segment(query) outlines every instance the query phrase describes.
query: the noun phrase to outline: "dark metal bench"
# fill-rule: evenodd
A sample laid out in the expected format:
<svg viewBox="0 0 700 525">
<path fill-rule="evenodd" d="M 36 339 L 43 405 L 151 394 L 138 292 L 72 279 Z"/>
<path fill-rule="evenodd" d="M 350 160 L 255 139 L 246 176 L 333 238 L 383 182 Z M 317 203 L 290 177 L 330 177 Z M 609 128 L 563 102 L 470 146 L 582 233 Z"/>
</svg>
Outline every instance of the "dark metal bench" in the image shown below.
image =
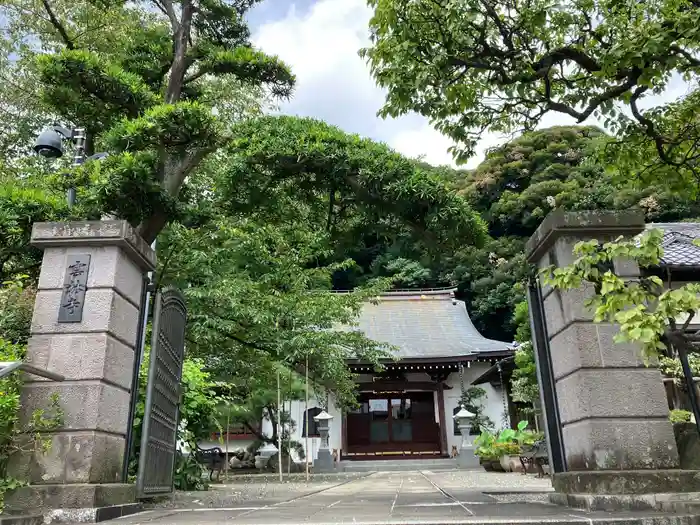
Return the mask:
<svg viewBox="0 0 700 525">
<path fill-rule="evenodd" d="M 526 474 L 529 468 L 535 467 L 537 471 L 537 477 L 544 477 L 545 473 L 543 467 L 545 465 L 549 465 L 549 458 L 546 443 L 544 440 L 540 440 L 521 452 L 519 459 L 523 468 L 523 474 Z"/>
<path fill-rule="evenodd" d="M 226 458 L 221 448 L 217 447 L 203 449 L 198 446 L 195 452 L 195 459 L 209 471 L 209 480 L 214 482 L 214 473 L 216 473 L 216 480 L 218 481 L 225 464 Z"/>
</svg>

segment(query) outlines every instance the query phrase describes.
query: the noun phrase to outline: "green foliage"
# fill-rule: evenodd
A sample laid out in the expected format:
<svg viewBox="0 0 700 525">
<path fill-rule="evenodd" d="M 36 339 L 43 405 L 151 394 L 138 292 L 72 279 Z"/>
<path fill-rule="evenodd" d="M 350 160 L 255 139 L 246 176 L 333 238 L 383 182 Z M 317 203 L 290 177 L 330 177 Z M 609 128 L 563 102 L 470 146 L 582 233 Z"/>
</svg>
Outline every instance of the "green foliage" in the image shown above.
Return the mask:
<svg viewBox="0 0 700 525">
<path fill-rule="evenodd" d="M 480 434 L 485 431 L 493 430 L 493 422 L 484 413 L 483 399 L 486 395 L 486 391 L 482 388 L 473 386 L 465 390 L 460 397 L 460 405 L 470 412 L 475 415 L 470 419 L 471 427 L 471 433 L 476 434 Z"/>
<path fill-rule="evenodd" d="M 475 455 L 485 460 L 493 460 L 498 459 L 494 446 L 496 442 L 496 436 L 493 432 L 487 431 L 483 431 L 474 441 L 475 447 Z"/>
<path fill-rule="evenodd" d="M 692 416 L 692 412 L 685 410 L 671 410 L 669 413 L 669 419 L 671 423 L 680 423 L 691 422 Z"/>
<path fill-rule="evenodd" d="M 338 325 L 352 325 L 365 300 L 375 297 L 388 283 L 381 281 L 369 287 L 346 294 L 329 294 L 334 270 L 350 265 L 351 261 L 327 265 L 318 263 L 329 250 L 327 235 L 311 225 L 298 222 L 285 225 L 271 225 L 246 219 L 235 220 L 224 216 L 195 230 L 173 225 L 165 233 L 159 246 L 161 266 L 158 275 L 158 285 L 173 285 L 185 290 L 188 306 L 188 350 L 191 356 L 202 358 L 217 378 L 233 382 L 241 391 L 240 397 L 246 400 L 246 393 L 257 390 L 257 380 L 273 391 L 278 363 L 292 367 L 304 364 L 308 357 L 315 380 L 332 384 L 340 403 L 352 403 L 355 381 L 345 363 L 349 358 L 374 363 L 386 355 L 387 346 L 369 340 L 359 332 L 332 330 Z"/>
<path fill-rule="evenodd" d="M 28 276 L 24 275 L 17 275 L 14 281 L 5 281 L 0 284 L 0 339 L 14 345 L 26 345 L 29 335 L 36 291 L 33 287 L 25 286 Z"/>
<path fill-rule="evenodd" d="M 47 105 L 58 110 L 60 115 L 69 122 L 89 122 L 91 130 L 108 130 L 120 117 L 135 118 L 146 109 L 157 103 L 157 97 L 137 74 L 130 73 L 100 54 L 85 50 L 74 50 L 66 49 L 54 54 L 40 55 L 37 59 L 38 76 L 44 87 L 42 94 Z"/>
<path fill-rule="evenodd" d="M 539 225 L 544 216 L 553 209 L 584 210 L 610 209 L 643 211 L 648 222 L 668 222 L 700 216 L 700 207 L 690 191 L 676 191 L 664 180 L 645 179 L 644 185 L 636 177 L 621 178 L 617 172 L 606 169 L 615 162 L 611 157 L 602 164 L 599 151 L 611 146 L 612 139 L 596 128 L 575 126 L 559 126 L 526 133 L 487 152 L 486 159 L 474 170 L 433 169 L 447 184 L 465 198 L 485 219 L 492 238 L 481 250 L 465 249 L 440 259 L 442 264 L 433 270 L 445 281 L 458 283 L 461 295 L 465 299 L 476 326 L 487 336 L 505 340 L 518 328 L 514 318 L 514 306 L 524 300 L 522 284 L 527 278 L 529 270 L 523 256 L 523 244 Z"/>
<path fill-rule="evenodd" d="M 674 383 L 679 386 L 683 383 L 684 376 L 680 359 L 666 356 L 662 356 L 659 360 L 659 367 L 661 371 L 666 377 L 670 377 L 674 379 Z M 688 356 L 689 365 L 694 376 L 700 375 L 700 355 L 691 353 Z"/>
<path fill-rule="evenodd" d="M 177 451 L 175 462 L 173 480 L 174 487 L 178 490 L 187 491 L 199 491 L 208 489 L 208 484 L 204 476 L 205 470 L 203 465 L 199 463 L 193 454 L 184 454 Z"/>
<path fill-rule="evenodd" d="M 459 160 L 466 160 L 473 152 L 477 139 L 485 132 L 510 132 L 523 128 L 534 129 L 549 112 L 561 113 L 582 122 L 590 116 L 598 117 L 610 128 L 645 137 L 657 155 L 670 164 L 693 166 L 696 161 L 696 126 L 691 118 L 680 117 L 676 127 L 665 122 L 664 111 L 642 110 L 644 97 L 664 91 L 675 74 L 691 81 L 696 78 L 699 64 L 695 56 L 700 40 L 700 15 L 692 0 L 661 0 L 652 6 L 630 0 L 542 1 L 524 3 L 517 0 L 499 0 L 487 3 L 477 0 L 458 2 L 420 0 L 407 3 L 400 0 L 370 0 L 375 13 L 370 23 L 371 45 L 362 51 L 379 85 L 388 90 L 381 115 L 394 117 L 414 111 L 429 118 L 437 129 L 459 143 L 455 152 Z"/>
<path fill-rule="evenodd" d="M 314 119 L 270 116 L 244 121 L 233 129 L 237 137 L 230 145 L 233 161 L 228 164 L 221 190 L 233 209 L 271 208 L 277 218 L 279 199 L 293 199 L 304 204 L 306 212 L 326 223 L 326 230 L 339 235 L 351 225 L 341 222 L 352 210 L 370 224 L 372 220 L 399 230 L 409 228 L 417 234 L 417 239 L 434 248 L 444 249 L 457 246 L 482 244 L 485 237 L 484 225 L 479 216 L 472 211 L 464 200 L 450 192 L 441 180 L 382 144 L 350 134 Z"/>
<path fill-rule="evenodd" d="M 75 175 L 82 217 L 99 217 L 106 213 L 129 220 L 150 243 L 167 223 L 186 213 L 179 198 L 182 185 L 226 139 L 232 115 L 231 100 L 239 90 L 222 91 L 221 86 L 245 85 L 263 97 L 265 87 L 274 96 L 285 97 L 290 95 L 295 78 L 281 61 L 253 48 L 244 16 L 252 4 L 246 1 L 225 2 L 213 0 L 195 3 L 188 0 L 174 4 L 149 1 L 69 4 L 63 0 L 24 2 L 10 0 L 2 9 L 8 32 L 13 38 L 4 53 L 19 55 L 30 72 L 25 85 L 37 95 L 47 123 L 57 118 L 67 123 L 88 129 L 87 155 L 100 146 L 113 155 L 98 167 L 86 167 Z M 225 107 L 221 118 L 215 116 L 218 103 Z M 94 19 L 104 23 L 95 32 Z M 6 71 L 16 70 L 7 60 Z M 20 98 L 17 90 L 10 106 Z"/>
<path fill-rule="evenodd" d="M 454 184 L 473 206 L 482 214 L 489 224 L 490 233 L 494 236 L 515 235 L 529 238 L 547 213 L 555 207 L 567 206 L 594 185 L 596 180 L 601 178 L 601 168 L 585 163 L 594 147 L 596 138 L 603 135 L 597 128 L 572 126 L 568 127 L 554 127 L 527 133 L 498 147 L 489 150 L 484 161 L 461 181 L 455 181 Z"/>
<path fill-rule="evenodd" d="M 515 306 L 514 323 L 517 327 L 515 339 L 520 344 L 515 353 L 514 359 L 515 367 L 511 379 L 511 393 L 513 400 L 531 405 L 535 404 L 539 399 L 539 387 L 535 362 L 534 347 L 532 341 L 528 307 L 527 301 L 522 301 Z"/>
<path fill-rule="evenodd" d="M 647 230 L 638 240 L 619 238 L 615 242 L 601 243 L 596 240 L 581 242 L 574 247 L 574 254 L 578 257 L 570 267 L 555 269 L 550 268 L 544 270 L 545 282 L 561 289 L 577 288 L 586 283 L 593 285 L 596 293 L 586 301 L 586 305 L 594 309 L 596 322 L 612 322 L 620 325 L 620 330 L 615 337 L 616 342 L 637 342 L 641 344 L 645 358 L 658 355 L 666 350 L 666 345 L 662 338 L 670 339 L 670 343 L 686 345 L 686 336 L 677 327 L 676 320 L 684 317 L 688 318 L 687 312 L 691 312 L 690 320 L 700 308 L 700 284 L 691 283 L 679 288 L 666 290 L 660 278 L 654 275 L 641 277 L 637 280 L 624 280 L 605 267 L 620 258 L 633 259 L 642 268 L 657 267 L 663 253 L 661 245 L 662 234 L 658 229 Z"/>
<path fill-rule="evenodd" d="M 181 420 L 185 422 L 184 430 L 189 444 L 210 437 L 212 432 L 221 431 L 220 421 L 221 415 L 221 406 L 229 400 L 228 396 L 224 394 L 229 388 L 227 384 L 212 380 L 210 372 L 206 371 L 204 360 L 193 358 L 187 358 L 183 364 L 182 380 L 183 396 L 183 402 L 180 407 Z"/>
<path fill-rule="evenodd" d="M 505 428 L 495 433 L 488 431 L 484 431 L 475 439 L 474 443 L 476 447 L 475 454 L 483 459 L 490 460 L 496 460 L 504 455 L 517 455 L 521 453 L 523 447 L 530 446 L 543 438 L 543 434 L 529 430 L 527 421 L 520 421 L 515 429 Z"/>
<path fill-rule="evenodd" d="M 69 214 L 63 197 L 57 197 L 44 190 L 42 185 L 34 185 L 38 182 L 33 176 L 18 179 L 14 169 L 4 166 L 0 159 L 0 282 L 11 280 L 18 275 L 27 274 L 33 279 L 37 278 L 42 256 L 41 251 L 29 246 L 33 222 L 53 221 L 68 218 Z"/>
<path fill-rule="evenodd" d="M 513 321 L 516 326 L 515 341 L 521 343 L 531 342 L 532 338 L 529 314 L 528 301 L 521 301 L 515 306 L 514 317 Z"/>
<path fill-rule="evenodd" d="M 48 406 L 44 409 L 37 409 L 31 415 L 28 421 L 21 422 L 20 417 L 20 400 L 21 378 L 16 373 L 0 380 L 0 512 L 5 493 L 24 485 L 26 481 L 16 479 L 8 474 L 8 464 L 12 456 L 19 453 L 35 452 L 39 454 L 49 451 L 52 441 L 45 434 L 60 427 L 63 423 L 63 412 L 60 405 L 58 395 L 54 394 L 51 398 Z M 0 338 L 0 361 L 18 361 L 23 359 L 25 350 L 24 346 L 12 343 Z"/>
<path fill-rule="evenodd" d="M 513 400 L 531 405 L 539 401 L 539 387 L 534 356 L 534 348 L 532 342 L 529 341 L 520 345 L 515 353 L 515 368 L 511 377 L 512 396 Z"/>
</svg>

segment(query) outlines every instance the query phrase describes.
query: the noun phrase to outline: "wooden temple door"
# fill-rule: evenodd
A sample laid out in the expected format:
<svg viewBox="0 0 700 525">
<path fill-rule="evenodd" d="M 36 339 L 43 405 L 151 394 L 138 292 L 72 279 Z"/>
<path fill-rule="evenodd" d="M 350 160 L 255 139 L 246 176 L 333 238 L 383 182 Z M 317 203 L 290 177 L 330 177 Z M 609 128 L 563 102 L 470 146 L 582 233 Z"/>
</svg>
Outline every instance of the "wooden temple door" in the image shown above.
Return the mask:
<svg viewBox="0 0 700 525">
<path fill-rule="evenodd" d="M 435 420 L 433 392 L 410 392 L 408 393 L 364 394 L 360 396 L 360 410 L 347 414 L 347 457 L 357 459 L 384 456 L 410 456 L 416 454 L 440 454 L 440 439 L 439 426 Z"/>
</svg>

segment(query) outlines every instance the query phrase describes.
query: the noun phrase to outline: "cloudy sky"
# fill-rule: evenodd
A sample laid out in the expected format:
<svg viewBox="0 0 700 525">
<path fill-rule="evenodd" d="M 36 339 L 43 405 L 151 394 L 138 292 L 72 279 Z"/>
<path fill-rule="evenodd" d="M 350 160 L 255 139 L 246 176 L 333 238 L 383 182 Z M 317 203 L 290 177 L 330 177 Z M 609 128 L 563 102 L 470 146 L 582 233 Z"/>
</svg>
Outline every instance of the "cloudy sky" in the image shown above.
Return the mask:
<svg viewBox="0 0 700 525">
<path fill-rule="evenodd" d="M 383 92 L 374 83 L 365 64 L 356 52 L 368 42 L 367 29 L 371 13 L 364 0 L 265 0 L 250 13 L 249 18 L 255 44 L 267 53 L 276 54 L 290 65 L 297 76 L 297 86 L 294 98 L 280 107 L 284 113 L 318 118 L 351 132 L 384 142 L 405 155 L 413 157 L 424 156 L 425 160 L 433 164 L 452 164 L 452 159 L 447 150 L 451 142 L 434 130 L 423 117 L 412 115 L 393 120 L 382 120 L 375 115 L 383 103 Z M 481 160 L 484 149 L 503 142 L 505 137 L 485 136 L 480 143 L 477 156 L 467 165 L 471 168 Z M 541 126 L 573 124 L 573 119 L 560 115 L 549 115 Z M 670 92 L 662 98 L 676 97 L 687 89 L 681 81 L 671 82 Z"/>
</svg>

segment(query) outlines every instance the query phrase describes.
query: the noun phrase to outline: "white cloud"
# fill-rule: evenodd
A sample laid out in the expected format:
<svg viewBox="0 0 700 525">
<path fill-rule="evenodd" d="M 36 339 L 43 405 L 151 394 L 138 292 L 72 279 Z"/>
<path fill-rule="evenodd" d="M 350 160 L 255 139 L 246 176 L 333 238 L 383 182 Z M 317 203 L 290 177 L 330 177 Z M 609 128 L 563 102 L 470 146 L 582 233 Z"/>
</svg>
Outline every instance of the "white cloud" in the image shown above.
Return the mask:
<svg viewBox="0 0 700 525">
<path fill-rule="evenodd" d="M 348 131 L 385 142 L 407 156 L 416 157 L 422 156 L 429 162 L 437 164 L 453 163 L 447 150 L 451 142 L 432 128 L 424 118 L 414 115 L 394 119 L 382 120 L 375 115 L 383 104 L 384 94 L 375 84 L 364 61 L 358 55 L 358 50 L 368 43 L 367 28 L 372 13 L 365 0 L 319 0 L 306 13 L 299 13 L 294 6 L 290 7 L 285 18 L 260 25 L 254 35 L 254 42 L 268 53 L 277 54 L 290 65 L 297 78 L 297 87 L 293 99 L 281 106 L 283 113 L 317 117 Z"/>
<path fill-rule="evenodd" d="M 375 115 L 383 104 L 384 92 L 375 85 L 368 68 L 356 52 L 368 43 L 368 23 L 372 13 L 365 0 L 318 0 L 306 10 L 298 10 L 293 3 L 284 17 L 271 22 L 262 22 L 255 31 L 253 37 L 254 43 L 268 53 L 276 54 L 290 65 L 297 78 L 297 89 L 291 101 L 283 103 L 280 109 L 284 113 L 318 118 L 351 132 L 387 143 L 398 151 L 410 157 L 421 157 L 433 164 L 454 164 L 447 150 L 452 142 L 432 128 L 426 119 L 417 115 L 410 115 L 395 119 L 382 120 Z M 646 100 L 644 106 L 648 107 L 676 97 L 687 89 L 679 78 L 674 78 L 663 95 Z M 477 155 L 469 162 L 468 167 L 474 167 L 482 160 L 485 150 L 506 141 L 508 137 L 495 135 L 485 135 L 477 147 Z M 572 118 L 558 114 L 549 114 L 543 120 L 540 127 L 575 124 Z M 589 119 L 585 124 L 596 124 L 595 119 Z"/>
</svg>

